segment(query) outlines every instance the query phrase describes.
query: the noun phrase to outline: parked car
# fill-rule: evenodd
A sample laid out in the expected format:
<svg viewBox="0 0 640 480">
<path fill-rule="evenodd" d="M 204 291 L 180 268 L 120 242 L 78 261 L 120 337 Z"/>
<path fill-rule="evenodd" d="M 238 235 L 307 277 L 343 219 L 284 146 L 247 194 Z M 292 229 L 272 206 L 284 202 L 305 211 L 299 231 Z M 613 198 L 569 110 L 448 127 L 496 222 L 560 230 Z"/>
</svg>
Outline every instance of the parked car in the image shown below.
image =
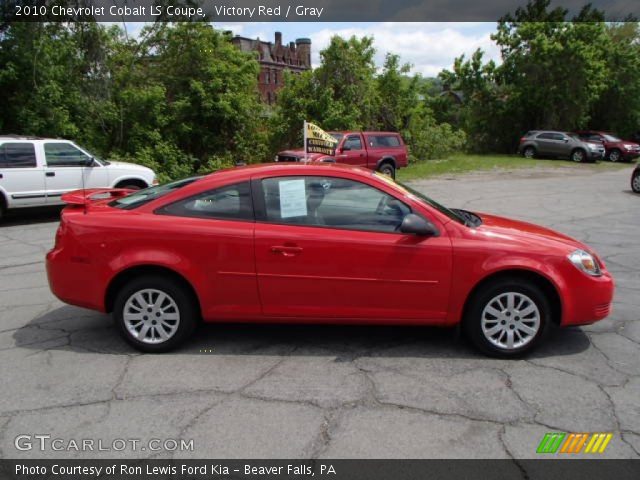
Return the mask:
<svg viewBox="0 0 640 480">
<path fill-rule="evenodd" d="M 640 156 L 640 145 L 634 142 L 623 140 L 610 133 L 599 131 L 588 130 L 577 132 L 580 138 L 585 141 L 598 142 L 602 143 L 605 148 L 605 158 L 613 162 L 624 161 L 629 162 Z"/>
<path fill-rule="evenodd" d="M 11 136 L 0 136 L 0 218 L 7 209 L 62 204 L 61 197 L 64 193 L 81 188 L 109 187 L 133 189 L 146 188 L 156 183 L 154 173 L 151 169 L 134 164 L 101 160 L 69 140 Z"/>
<path fill-rule="evenodd" d="M 396 170 L 407 166 L 408 158 L 407 148 L 400 134 L 393 132 L 328 132 L 338 140 L 335 157 L 322 154 L 307 154 L 307 160 L 313 162 L 336 162 L 376 170 L 395 179 Z M 278 162 L 299 162 L 305 158 L 304 149 L 280 151 L 274 160 Z"/>
<path fill-rule="evenodd" d="M 528 158 L 533 158 L 539 156 L 544 156 L 560 158 L 567 158 L 577 162 L 595 161 L 604 158 L 605 149 L 601 142 L 586 141 L 579 138 L 577 134 L 568 132 L 551 131 L 533 130 L 526 133 L 520 140 L 519 153 Z"/>
<path fill-rule="evenodd" d="M 637 166 L 636 166 L 632 173 L 631 180 L 631 187 L 634 193 L 640 193 L 640 165 L 639 165 Z"/>
<path fill-rule="evenodd" d="M 190 336 L 197 322 L 254 322 L 417 325 L 453 326 L 459 323 L 474 345 L 489 355 L 509 357 L 527 352 L 539 342 L 549 323 L 564 326 L 589 324 L 608 316 L 615 285 L 602 260 L 585 244 L 547 228 L 492 215 L 448 208 L 422 194 L 368 169 L 321 163 L 246 166 L 190 178 L 126 195 L 120 190 L 78 191 L 63 196 L 69 206 L 63 210 L 53 249 L 46 256 L 49 284 L 54 294 L 64 302 L 104 312 L 112 312 L 123 338 L 136 348 L 150 353 L 171 350 Z"/>
</svg>

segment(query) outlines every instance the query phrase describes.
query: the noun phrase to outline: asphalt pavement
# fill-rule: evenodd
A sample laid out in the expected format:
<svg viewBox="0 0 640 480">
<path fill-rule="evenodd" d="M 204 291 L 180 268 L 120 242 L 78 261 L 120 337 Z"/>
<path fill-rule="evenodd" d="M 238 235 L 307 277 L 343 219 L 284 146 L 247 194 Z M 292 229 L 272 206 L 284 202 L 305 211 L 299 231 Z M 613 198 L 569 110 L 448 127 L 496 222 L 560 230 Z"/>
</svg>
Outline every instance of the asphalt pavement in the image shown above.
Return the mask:
<svg viewBox="0 0 640 480">
<path fill-rule="evenodd" d="M 638 458 L 640 450 L 640 195 L 632 194 L 629 187 L 630 166 L 621 170 L 576 166 L 468 174 L 414 182 L 413 186 L 449 206 L 509 216 L 549 226 L 588 243 L 603 257 L 618 283 L 612 316 L 589 327 L 552 330 L 544 346 L 526 359 L 505 361 L 486 358 L 469 347 L 455 331 L 430 328 L 235 325 L 209 325 L 201 328 L 195 338 L 175 353 L 159 355 L 139 354 L 121 341 L 109 316 L 60 303 L 49 291 L 42 259 L 53 243 L 58 212 L 44 211 L 14 214 L 0 226 L 0 457 L 9 458 L 508 458 L 535 458 L 537 446 L 546 432 L 613 432 L 613 438 L 601 458 Z M 31 450 L 16 449 L 16 436 L 42 434 L 61 439 L 62 451 L 40 451 L 35 440 Z M 139 440 L 138 449 L 77 452 L 72 444 L 88 438 L 113 449 L 115 440 Z M 145 449 L 149 439 L 193 440 L 191 451 Z"/>
</svg>

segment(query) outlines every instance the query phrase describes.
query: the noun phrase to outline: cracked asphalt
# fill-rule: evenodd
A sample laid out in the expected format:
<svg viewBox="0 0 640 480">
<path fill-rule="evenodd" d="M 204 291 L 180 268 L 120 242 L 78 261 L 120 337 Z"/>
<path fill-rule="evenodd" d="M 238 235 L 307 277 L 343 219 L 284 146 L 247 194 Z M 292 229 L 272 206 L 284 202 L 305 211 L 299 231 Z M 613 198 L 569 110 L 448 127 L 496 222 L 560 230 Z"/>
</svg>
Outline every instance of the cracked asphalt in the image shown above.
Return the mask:
<svg viewBox="0 0 640 480">
<path fill-rule="evenodd" d="M 549 226 L 587 242 L 603 256 L 617 283 L 613 315 L 590 327 L 552 330 L 543 347 L 524 360 L 492 360 L 475 353 L 454 331 L 429 328 L 235 325 L 204 325 L 193 340 L 174 354 L 142 355 L 128 347 L 118 336 L 109 316 L 62 304 L 49 292 L 43 262 L 45 252 L 53 245 L 57 212 L 25 213 L 7 219 L 0 230 L 0 456 L 6 458 L 502 458 L 532 458 L 544 432 L 613 432 L 614 436 L 604 456 L 608 458 L 639 458 L 640 442 L 640 197 L 629 192 L 630 167 L 621 169 L 579 166 L 479 173 L 413 182 L 424 192 L 448 205 L 509 216 Z M 18 451 L 13 442 L 18 434 L 45 434 L 64 439 L 100 439 L 108 445 L 115 439 L 194 439 L 193 452 L 147 451 L 99 452 Z"/>
</svg>

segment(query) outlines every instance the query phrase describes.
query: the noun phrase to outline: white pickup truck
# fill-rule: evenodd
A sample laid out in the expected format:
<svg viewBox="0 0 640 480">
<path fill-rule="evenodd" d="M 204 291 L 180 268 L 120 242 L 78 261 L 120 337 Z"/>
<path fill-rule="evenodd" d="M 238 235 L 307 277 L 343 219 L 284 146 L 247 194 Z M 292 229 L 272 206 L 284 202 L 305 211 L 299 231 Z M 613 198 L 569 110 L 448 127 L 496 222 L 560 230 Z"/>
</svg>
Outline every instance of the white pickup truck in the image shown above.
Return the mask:
<svg viewBox="0 0 640 480">
<path fill-rule="evenodd" d="M 0 219 L 7 209 L 61 204 L 61 195 L 69 191 L 85 188 L 122 188 L 141 189 L 157 184 L 155 173 L 149 168 L 134 164 L 121 162 L 110 162 L 99 159 L 74 143 L 68 140 L 12 136 L 0 136 Z"/>
</svg>

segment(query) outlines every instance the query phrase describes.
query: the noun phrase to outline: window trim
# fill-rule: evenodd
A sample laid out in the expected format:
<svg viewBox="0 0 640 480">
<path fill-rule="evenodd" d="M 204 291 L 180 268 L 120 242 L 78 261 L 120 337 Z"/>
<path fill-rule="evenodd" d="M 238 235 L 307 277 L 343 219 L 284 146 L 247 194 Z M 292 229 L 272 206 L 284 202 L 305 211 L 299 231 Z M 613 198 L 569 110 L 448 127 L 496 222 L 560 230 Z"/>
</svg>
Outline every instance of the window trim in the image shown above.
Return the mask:
<svg viewBox="0 0 640 480">
<path fill-rule="evenodd" d="M 156 215 L 170 216 L 176 218 L 194 218 L 206 220 L 228 221 L 248 223 L 256 223 L 256 210 L 255 206 L 252 182 L 251 180 L 243 180 L 243 181 L 225 184 L 199 192 L 188 197 L 182 198 L 166 204 L 154 209 L 152 213 Z M 189 201 L 222 189 L 228 188 L 242 184 L 248 184 L 249 202 L 251 209 L 252 219 L 246 219 L 214 216 L 208 215 L 200 214 L 186 215 L 180 215 L 166 211 L 166 209 L 176 204 Z"/>
<path fill-rule="evenodd" d="M 264 180 L 281 178 L 304 178 L 308 177 L 331 178 L 346 180 L 365 185 L 399 201 L 408 207 L 409 212 L 424 218 L 424 215 L 418 212 L 405 200 L 400 198 L 366 182 L 345 177 L 316 173 L 318 174 L 284 174 L 260 177 L 252 177 L 251 184 L 252 196 L 254 200 L 254 211 L 255 223 L 269 225 L 280 225 L 289 227 L 304 228 L 314 228 L 343 231 L 348 232 L 356 232 L 404 236 L 408 235 L 399 231 L 383 231 L 366 229 L 335 227 L 337 226 L 296 224 L 284 222 L 269 221 L 266 217 L 266 208 L 262 183 Z"/>
<path fill-rule="evenodd" d="M 349 134 L 351 135 L 346 135 L 344 140 L 342 144 L 343 148 L 344 148 L 349 140 L 356 139 L 360 142 L 360 148 L 353 148 L 349 147 L 346 151 L 356 151 L 365 150 L 361 135 L 359 134 Z"/>
</svg>

